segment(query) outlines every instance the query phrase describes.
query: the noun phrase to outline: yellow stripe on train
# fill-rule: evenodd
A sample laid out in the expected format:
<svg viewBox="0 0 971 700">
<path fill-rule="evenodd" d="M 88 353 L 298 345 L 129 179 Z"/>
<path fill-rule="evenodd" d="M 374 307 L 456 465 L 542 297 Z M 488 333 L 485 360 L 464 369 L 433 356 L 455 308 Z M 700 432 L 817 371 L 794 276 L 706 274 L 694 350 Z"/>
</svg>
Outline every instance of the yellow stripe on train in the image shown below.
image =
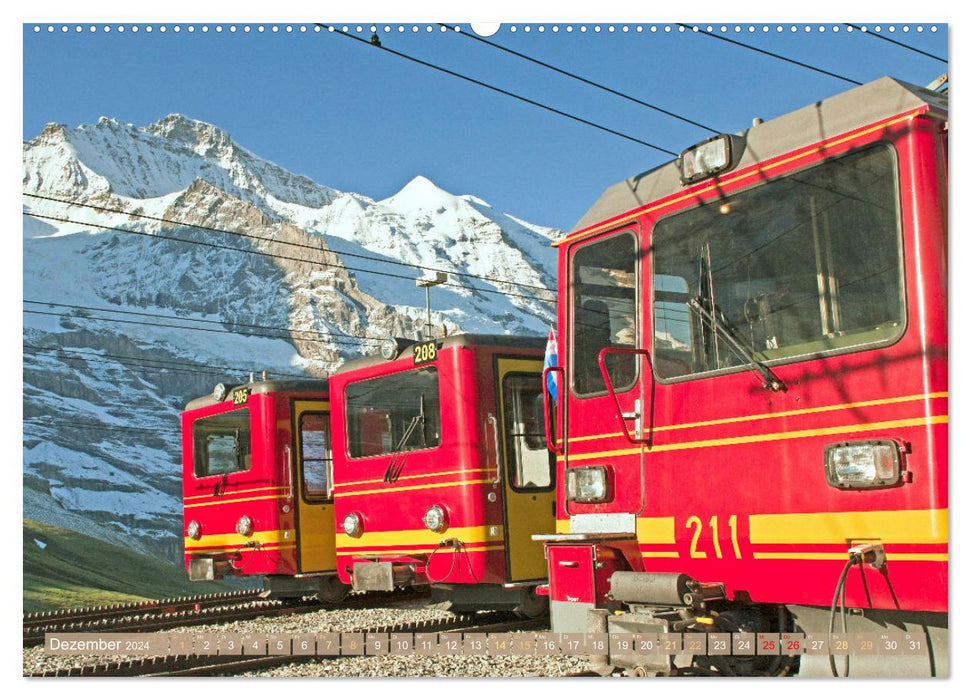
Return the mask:
<svg viewBox="0 0 971 700">
<path fill-rule="evenodd" d="M 883 543 L 939 544 L 948 542 L 948 512 L 947 509 L 795 513 L 749 515 L 749 541 L 753 544 L 845 544 L 850 540 L 877 539 Z"/>
<path fill-rule="evenodd" d="M 866 424 L 854 424 L 772 433 L 764 433 L 722 438 L 656 445 L 646 450 L 648 454 L 670 451 L 725 446 L 823 436 L 849 434 L 877 430 L 885 430 L 906 427 L 916 427 L 948 423 L 948 415 L 935 416 L 877 422 Z M 624 449 L 570 455 L 570 462 L 641 454 L 642 448 Z M 563 462 L 566 457 L 560 456 L 557 461 Z"/>
<path fill-rule="evenodd" d="M 353 537 L 339 532 L 336 537 L 337 549 L 406 546 L 412 545 L 436 547 L 444 540 L 457 539 L 462 542 L 504 542 L 504 531 L 502 526 L 495 525 L 489 526 L 478 526 L 450 528 L 441 533 L 435 533 L 425 529 L 394 531 L 365 532 L 359 537 Z"/>
<path fill-rule="evenodd" d="M 404 491 L 467 485 L 492 483 L 492 479 L 482 479 L 480 480 L 471 480 L 448 482 L 433 482 L 424 484 L 408 486 L 393 486 L 389 488 L 342 492 L 339 486 L 335 489 L 339 496 L 365 495 L 370 494 Z"/>
<path fill-rule="evenodd" d="M 256 543 L 260 545 L 279 544 L 281 540 L 293 540 L 293 532 L 289 530 L 256 531 L 246 537 L 235 533 L 227 533 L 201 536 L 198 540 L 188 537 L 184 537 L 184 547 L 194 549 L 202 548 L 239 547 L 244 547 L 252 543 Z"/>
<path fill-rule="evenodd" d="M 860 511 L 797 513 L 753 514 L 748 516 L 748 543 L 755 545 L 845 544 L 858 540 L 878 540 L 885 544 L 948 544 L 948 509 L 916 509 L 911 510 Z M 637 517 L 636 522 L 636 538 L 640 545 L 676 545 L 676 516 L 655 517 Z M 570 533 L 570 520 L 559 518 L 556 523 L 556 533 Z"/>
</svg>

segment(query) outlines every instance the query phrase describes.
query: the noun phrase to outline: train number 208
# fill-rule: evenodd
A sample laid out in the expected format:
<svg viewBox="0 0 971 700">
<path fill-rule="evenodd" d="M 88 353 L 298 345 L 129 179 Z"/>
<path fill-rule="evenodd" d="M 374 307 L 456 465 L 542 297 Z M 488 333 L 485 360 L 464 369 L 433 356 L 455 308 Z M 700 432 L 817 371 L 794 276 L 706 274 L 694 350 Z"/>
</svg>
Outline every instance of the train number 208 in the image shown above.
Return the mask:
<svg viewBox="0 0 971 700">
<path fill-rule="evenodd" d="M 414 364 L 419 364 L 434 361 L 437 354 L 435 341 L 430 341 L 416 345 L 413 350 L 414 354 Z"/>
</svg>

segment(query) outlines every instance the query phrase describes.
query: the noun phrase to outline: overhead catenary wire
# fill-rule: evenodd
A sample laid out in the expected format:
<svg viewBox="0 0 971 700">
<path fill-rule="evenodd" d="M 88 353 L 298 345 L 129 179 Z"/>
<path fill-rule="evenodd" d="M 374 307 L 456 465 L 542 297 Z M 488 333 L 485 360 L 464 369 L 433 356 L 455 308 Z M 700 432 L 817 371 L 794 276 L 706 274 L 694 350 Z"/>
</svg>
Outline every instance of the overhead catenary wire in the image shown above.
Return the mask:
<svg viewBox="0 0 971 700">
<path fill-rule="evenodd" d="M 679 23 L 678 26 L 695 33 L 699 33 L 752 51 L 835 78 L 852 84 L 858 86 L 862 85 L 863 83 L 847 77 L 800 61 L 769 51 L 752 46 L 714 33 L 706 30 L 696 25 L 692 25 Z"/>
<path fill-rule="evenodd" d="M 89 364 L 96 362 L 105 365 L 109 364 L 120 365 L 119 369 L 131 372 L 138 370 L 165 371 L 182 374 L 188 374 L 209 377 L 219 377 L 225 373 L 220 370 L 211 370 L 174 367 L 162 367 L 136 361 L 131 361 L 123 363 L 104 357 L 93 356 L 89 357 L 67 357 L 55 354 L 45 354 L 39 351 L 28 351 L 23 354 L 31 356 L 37 360 L 46 359 L 54 360 L 65 363 L 76 369 L 81 369 L 75 365 L 83 364 L 86 368 Z M 312 377 L 294 377 L 301 379 L 309 379 Z"/>
<path fill-rule="evenodd" d="M 163 427 L 153 428 L 130 426 L 118 426 L 106 424 L 101 424 L 67 421 L 57 418 L 56 421 L 56 427 L 60 427 L 64 426 L 98 430 L 102 431 L 107 430 L 126 432 L 149 433 L 158 435 L 159 431 L 167 429 Z M 50 427 L 36 421 L 37 416 L 32 418 L 25 420 L 25 425 L 33 424 L 36 427 Z M 179 426 L 175 425 L 171 430 L 177 430 Z"/>
<path fill-rule="evenodd" d="M 586 78 L 565 70 L 502 45 L 488 40 L 473 33 L 461 31 L 455 33 L 515 56 L 616 96 L 686 123 L 717 134 L 722 133 L 714 128 L 698 122 L 681 115 Z M 451 29 L 448 25 L 438 23 L 442 28 Z"/>
<path fill-rule="evenodd" d="M 61 353 L 67 353 L 71 355 L 80 355 L 94 359 L 128 360 L 136 364 L 146 366 L 150 363 L 157 364 L 159 369 L 177 370 L 182 369 L 195 369 L 204 370 L 208 373 L 216 374 L 220 372 L 234 372 L 244 375 L 255 370 L 210 364 L 185 360 L 159 359 L 101 352 L 97 350 L 86 350 L 77 348 L 60 346 L 40 346 L 24 342 L 23 347 L 31 350 L 33 355 L 37 355 L 42 352 L 49 352 L 56 353 L 55 357 Z M 274 371 L 273 376 L 281 377 L 305 379 L 308 375 L 284 373 Z M 85 359 L 83 358 L 67 358 L 71 359 Z"/>
<path fill-rule="evenodd" d="M 126 233 L 156 239 L 202 246 L 222 250 L 325 267 L 329 267 L 393 278 L 407 280 L 413 283 L 416 278 L 394 273 L 354 268 L 338 263 L 329 263 L 321 261 L 309 261 L 304 259 L 252 249 L 248 249 L 205 241 L 198 241 L 169 235 L 107 225 L 29 211 L 24 211 L 23 215 L 42 219 L 83 226 L 90 226 L 104 230 Z M 552 303 L 556 299 L 540 299 L 534 295 L 470 286 L 449 282 L 445 282 L 440 285 L 480 293 L 527 299 L 544 303 Z M 547 292 L 555 297 L 555 292 L 547 290 Z M 516 286 L 513 281 L 509 285 Z"/>
<path fill-rule="evenodd" d="M 357 253 L 336 251 L 332 249 L 325 250 L 309 244 L 279 240 L 275 238 L 250 234 L 201 224 L 197 224 L 94 204 L 27 192 L 23 192 L 24 196 L 52 202 L 124 215 L 134 218 L 143 219 L 176 226 L 195 229 L 245 238 L 250 240 L 266 242 L 314 251 L 320 253 L 329 253 L 339 257 L 351 257 L 386 264 L 412 268 L 424 272 L 441 272 L 454 276 L 535 289 L 548 292 L 545 287 L 461 271 L 432 267 Z M 344 268 L 354 271 L 355 268 Z"/>
<path fill-rule="evenodd" d="M 945 64 L 948 63 L 947 59 L 943 58 L 891 38 L 879 33 L 871 32 L 860 26 L 849 23 L 844 23 L 844 26 L 851 28 L 872 37 L 883 40 L 924 56 L 934 59 Z"/>
<path fill-rule="evenodd" d="M 506 96 L 574 121 L 652 149 L 673 157 L 677 157 L 678 153 L 584 118 L 575 115 L 507 90 L 452 70 L 387 47 L 381 44 L 371 42 L 327 24 L 317 23 L 317 26 L 327 29 L 329 33 L 333 33 L 381 50 L 392 55 Z"/>
<path fill-rule="evenodd" d="M 268 326 L 235 322 L 218 319 L 207 319 L 191 318 L 125 309 L 115 309 L 103 307 L 75 305 L 50 301 L 25 299 L 22 303 L 35 305 L 67 308 L 89 312 L 102 312 L 123 315 L 131 315 L 152 318 L 227 326 L 238 328 L 274 331 L 285 334 L 297 333 L 344 337 L 360 341 L 373 341 L 377 343 L 383 342 L 384 338 L 369 336 L 362 336 L 346 333 L 309 329 L 305 330 L 293 328 Z M 316 340 L 305 338 L 295 338 L 299 340 Z"/>
<path fill-rule="evenodd" d="M 204 328 L 186 325 L 139 321 L 128 319 L 109 318 L 93 316 L 83 316 L 78 319 L 137 325 L 161 328 L 169 328 L 235 335 L 241 334 L 231 330 L 219 328 Z M 377 344 L 379 341 L 362 339 L 358 342 L 347 340 L 323 339 L 295 338 L 299 341 L 326 343 L 356 347 L 362 343 L 369 344 Z M 54 312 L 31 310 L 23 310 L 25 314 L 60 317 L 66 316 L 65 312 Z M 257 333 L 249 333 L 248 336 L 282 340 L 293 339 L 283 334 L 277 335 Z"/>
</svg>

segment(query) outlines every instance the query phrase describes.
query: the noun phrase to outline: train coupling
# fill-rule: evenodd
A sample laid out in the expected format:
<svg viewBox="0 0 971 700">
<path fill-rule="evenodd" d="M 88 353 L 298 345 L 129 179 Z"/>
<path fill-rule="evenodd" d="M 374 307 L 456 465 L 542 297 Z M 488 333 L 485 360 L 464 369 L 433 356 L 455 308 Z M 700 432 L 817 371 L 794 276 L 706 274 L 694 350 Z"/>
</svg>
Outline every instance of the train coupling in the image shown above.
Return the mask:
<svg viewBox="0 0 971 700">
<path fill-rule="evenodd" d="M 190 559 L 188 565 L 189 581 L 209 581 L 222 579 L 223 577 L 233 575 L 235 571 L 232 562 L 226 557 L 201 557 Z"/>
<path fill-rule="evenodd" d="M 352 573 L 353 591 L 394 591 L 396 587 L 402 587 L 415 584 L 417 563 L 385 562 L 354 562 Z"/>
</svg>

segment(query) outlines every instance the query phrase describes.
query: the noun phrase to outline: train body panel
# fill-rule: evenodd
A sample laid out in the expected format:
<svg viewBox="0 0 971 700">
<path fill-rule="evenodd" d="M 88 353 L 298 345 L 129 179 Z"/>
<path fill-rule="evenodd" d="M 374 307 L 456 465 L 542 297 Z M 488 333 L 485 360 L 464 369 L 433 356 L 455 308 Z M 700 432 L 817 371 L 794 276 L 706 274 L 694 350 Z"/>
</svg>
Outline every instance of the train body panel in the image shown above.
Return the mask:
<svg viewBox="0 0 971 700">
<path fill-rule="evenodd" d="M 720 173 L 683 186 L 678 162 L 613 187 L 560 245 L 559 358 L 567 389 L 556 419 L 567 438 L 557 444 L 557 534 L 547 537 L 553 611 L 581 598 L 557 580 L 558 549 L 593 543 L 614 551 L 654 591 L 654 575 L 682 575 L 723 587 L 723 605 L 829 606 L 851 547 L 884 552 L 883 567 L 859 566 L 845 580 L 845 604 L 859 609 L 927 614 L 946 612 L 948 599 L 946 149 L 946 102 L 937 94 L 885 79 L 725 139 L 733 148 Z M 580 614 L 561 615 L 560 631 L 587 629 Z"/>
<path fill-rule="evenodd" d="M 433 343 L 432 359 L 416 360 L 414 352 L 430 343 L 419 344 L 391 362 L 365 361 L 347 365 L 331 378 L 334 424 L 342 427 L 334 433 L 337 568 L 342 581 L 364 588 L 412 584 L 492 586 L 493 593 L 510 583 L 545 579 L 541 548 L 529 535 L 554 527 L 552 465 L 543 439 L 540 382 L 543 343 L 541 339 L 458 336 Z M 529 505 L 539 503 L 544 517 L 535 518 Z"/>
<path fill-rule="evenodd" d="M 185 561 L 191 579 L 208 579 L 226 576 L 263 576 L 265 587 L 288 597 L 306 593 L 339 598 L 340 586 L 334 585 L 335 555 L 330 447 L 330 408 L 326 381 L 302 380 L 282 382 L 254 382 L 190 402 L 182 416 Z"/>
</svg>

